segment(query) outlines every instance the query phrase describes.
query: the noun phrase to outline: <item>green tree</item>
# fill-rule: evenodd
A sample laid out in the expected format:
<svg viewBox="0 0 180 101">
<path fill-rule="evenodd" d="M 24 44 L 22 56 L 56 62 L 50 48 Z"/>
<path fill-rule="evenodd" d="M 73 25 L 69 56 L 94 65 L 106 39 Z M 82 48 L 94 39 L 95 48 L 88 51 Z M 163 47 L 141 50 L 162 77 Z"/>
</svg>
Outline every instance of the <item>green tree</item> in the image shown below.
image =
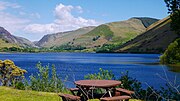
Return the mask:
<svg viewBox="0 0 180 101">
<path fill-rule="evenodd" d="M 160 57 L 160 62 L 164 64 L 180 64 L 180 39 L 177 39 L 177 40 L 170 44 L 163 55 Z"/>
<path fill-rule="evenodd" d="M 178 34 L 180 34 L 180 0 L 164 0 L 168 8 L 168 12 L 170 15 L 171 21 L 172 19 L 171 26 L 172 30 L 173 30 Z"/>
<path fill-rule="evenodd" d="M 165 52 L 160 58 L 160 62 L 164 64 L 179 64 L 180 62 L 180 38 L 176 39 L 173 43 L 172 43 L 169 45 Z M 170 15 L 171 21 L 172 19 L 171 24 L 171 29 L 176 32 L 179 36 L 180 37 L 180 0 L 164 0 L 168 8 L 168 12 Z"/>
</svg>

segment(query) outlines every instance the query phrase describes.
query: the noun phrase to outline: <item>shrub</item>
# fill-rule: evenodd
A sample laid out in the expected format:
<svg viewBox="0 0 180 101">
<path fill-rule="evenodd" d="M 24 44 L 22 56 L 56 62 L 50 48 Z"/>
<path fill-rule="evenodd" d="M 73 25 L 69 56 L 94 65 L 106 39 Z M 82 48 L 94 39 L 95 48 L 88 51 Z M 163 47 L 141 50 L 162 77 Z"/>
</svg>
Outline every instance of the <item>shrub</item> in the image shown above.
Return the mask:
<svg viewBox="0 0 180 101">
<path fill-rule="evenodd" d="M 160 62 L 164 64 L 180 64 L 180 38 L 174 41 L 174 42 L 170 44 L 165 52 L 160 58 Z"/>
<path fill-rule="evenodd" d="M 7 86 L 11 86 L 15 87 L 16 83 L 20 82 L 22 81 L 24 77 L 24 73 L 28 72 L 27 71 L 23 69 L 21 69 L 15 65 L 13 61 L 9 60 L 3 60 L 5 61 L 0 60 L 0 85 Z"/>
<path fill-rule="evenodd" d="M 150 101 L 152 101 L 156 99 L 158 99 L 158 91 L 153 89 L 153 87 L 149 87 L 146 89 L 142 88 L 142 83 L 136 79 L 129 76 L 129 72 L 128 71 L 124 73 L 121 73 L 121 77 L 117 80 L 120 80 L 122 83 L 123 84 L 119 86 L 119 87 L 127 89 L 133 91 L 135 91 L 135 93 L 132 97 L 137 99 L 141 99 L 147 101 L 145 100 Z"/>
<path fill-rule="evenodd" d="M 18 82 L 15 84 L 15 88 L 22 90 L 25 90 L 25 86 L 23 82 Z"/>
<path fill-rule="evenodd" d="M 39 91 L 54 92 L 63 92 L 61 91 L 65 90 L 64 86 L 61 80 L 57 75 L 55 66 L 53 64 L 51 67 L 51 73 L 50 75 L 49 65 L 43 66 L 42 66 L 40 62 L 39 62 L 36 67 L 38 70 L 38 72 L 36 76 L 35 75 L 31 75 L 30 78 L 30 88 L 33 90 Z"/>
<path fill-rule="evenodd" d="M 100 72 L 96 74 L 95 72 L 95 74 L 91 74 L 85 75 L 84 79 L 85 78 L 86 79 L 97 80 L 101 80 L 105 79 L 108 80 L 115 79 L 114 75 L 111 71 L 105 70 L 104 71 L 101 67 L 100 70 L 99 68 Z"/>
</svg>

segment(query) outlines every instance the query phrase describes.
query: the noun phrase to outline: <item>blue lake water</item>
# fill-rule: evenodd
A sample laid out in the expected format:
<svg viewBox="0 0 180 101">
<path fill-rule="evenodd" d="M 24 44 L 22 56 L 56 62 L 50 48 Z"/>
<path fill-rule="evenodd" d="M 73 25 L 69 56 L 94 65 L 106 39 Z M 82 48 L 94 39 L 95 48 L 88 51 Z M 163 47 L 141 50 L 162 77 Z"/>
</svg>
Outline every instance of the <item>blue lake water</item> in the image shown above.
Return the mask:
<svg viewBox="0 0 180 101">
<path fill-rule="evenodd" d="M 27 70 L 29 72 L 24 76 L 28 79 L 31 74 L 36 74 L 37 70 L 35 67 L 38 62 L 40 61 L 43 65 L 54 64 L 56 67 L 58 75 L 64 80 L 67 76 L 68 77 L 66 83 L 65 81 L 65 85 L 68 87 L 72 87 L 74 86 L 73 81 L 84 79 L 84 75 L 86 75 L 90 73 L 97 73 L 99 70 L 99 68 L 104 68 L 102 69 L 110 70 L 115 74 L 116 78 L 120 77 L 122 72 L 124 72 L 129 71 L 129 75 L 134 78 L 135 78 L 143 83 L 143 87 L 147 87 L 148 85 L 152 86 L 156 88 L 160 88 L 160 86 L 164 86 L 166 82 L 161 78 L 157 75 L 160 75 L 161 77 L 169 79 L 172 82 L 174 82 L 176 76 L 176 85 L 180 84 L 180 73 L 171 71 L 171 70 L 168 66 L 160 65 L 159 62 L 159 58 L 160 54 L 106 54 L 84 53 L 0 53 L 0 59 L 2 60 L 9 59 L 14 61 L 16 65 L 22 68 Z"/>
</svg>

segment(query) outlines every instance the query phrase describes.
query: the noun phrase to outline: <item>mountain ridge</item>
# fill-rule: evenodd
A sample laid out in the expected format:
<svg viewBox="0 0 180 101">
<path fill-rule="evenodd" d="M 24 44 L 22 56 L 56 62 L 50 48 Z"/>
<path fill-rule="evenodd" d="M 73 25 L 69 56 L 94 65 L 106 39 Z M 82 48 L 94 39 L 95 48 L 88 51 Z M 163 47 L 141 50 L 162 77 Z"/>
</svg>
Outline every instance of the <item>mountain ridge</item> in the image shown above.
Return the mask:
<svg viewBox="0 0 180 101">
<path fill-rule="evenodd" d="M 79 37 L 72 42 L 69 43 L 74 43 L 69 45 L 74 45 L 78 46 L 79 45 L 85 47 L 91 48 L 95 48 L 103 46 L 105 44 L 122 44 L 138 35 L 147 30 L 146 29 L 146 28 L 142 22 L 142 21 L 140 20 L 144 18 L 134 19 L 136 18 L 130 18 L 130 19 L 123 21 L 114 22 L 103 24 L 98 26 L 94 29 L 86 34 L 83 35 Z M 154 20 L 148 23 L 152 23 L 151 24 L 159 20 L 152 18 L 147 19 L 152 19 Z"/>
<path fill-rule="evenodd" d="M 48 34 L 42 37 L 42 40 L 41 38 L 38 42 L 37 41 L 35 45 L 36 45 L 40 47 L 49 47 L 61 45 L 67 43 L 72 40 L 78 36 L 86 33 L 95 27 L 93 26 L 87 26 L 89 27 L 78 28 L 80 29 L 69 31 L 56 33 L 54 34 Z M 61 41 L 64 40 L 69 40 L 65 42 L 63 42 Z M 72 35 L 73 32 L 74 34 L 74 36 L 69 36 Z M 63 36 L 64 38 L 64 39 L 62 38 Z M 56 42 L 58 43 L 55 43 Z"/>
<path fill-rule="evenodd" d="M 165 50 L 171 42 L 172 42 L 179 36 L 172 31 L 171 32 L 170 23 L 171 21 L 169 17 L 163 18 L 165 19 L 160 20 L 153 24 L 148 27 L 146 32 L 145 32 L 133 39 L 122 45 L 119 49 L 115 50 L 115 52 L 124 52 L 141 53 L 161 53 L 165 51 Z"/>
<path fill-rule="evenodd" d="M 16 44 L 23 47 L 35 47 L 35 45 L 30 41 L 29 40 L 22 37 L 18 37 L 13 35 L 4 28 L 2 27 L 0 27 L 0 39 L 2 39 L 9 43 Z"/>
</svg>

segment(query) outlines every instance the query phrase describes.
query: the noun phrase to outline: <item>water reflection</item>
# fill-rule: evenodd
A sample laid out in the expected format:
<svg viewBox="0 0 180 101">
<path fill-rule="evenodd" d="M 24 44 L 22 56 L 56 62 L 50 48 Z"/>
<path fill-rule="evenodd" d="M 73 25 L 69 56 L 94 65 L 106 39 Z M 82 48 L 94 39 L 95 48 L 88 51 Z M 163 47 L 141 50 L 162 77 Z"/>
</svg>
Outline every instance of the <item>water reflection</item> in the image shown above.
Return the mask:
<svg viewBox="0 0 180 101">
<path fill-rule="evenodd" d="M 169 65 L 167 66 L 169 71 L 176 72 L 180 73 L 180 65 Z"/>
</svg>

